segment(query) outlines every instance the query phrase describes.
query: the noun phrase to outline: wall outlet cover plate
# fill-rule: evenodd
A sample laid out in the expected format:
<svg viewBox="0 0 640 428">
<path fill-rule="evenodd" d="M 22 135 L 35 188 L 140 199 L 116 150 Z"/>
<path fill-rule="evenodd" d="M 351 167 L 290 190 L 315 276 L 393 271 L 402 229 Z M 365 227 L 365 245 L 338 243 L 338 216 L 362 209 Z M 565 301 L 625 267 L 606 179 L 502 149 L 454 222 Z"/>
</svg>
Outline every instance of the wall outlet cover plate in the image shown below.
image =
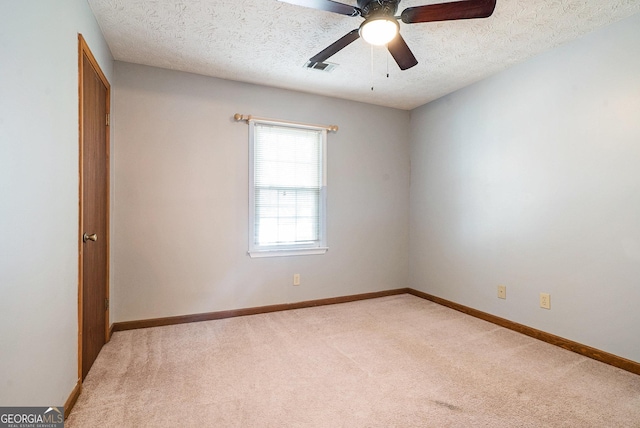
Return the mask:
<svg viewBox="0 0 640 428">
<path fill-rule="evenodd" d="M 540 293 L 540 307 L 546 309 L 550 309 L 550 294 L 548 293 Z"/>
</svg>

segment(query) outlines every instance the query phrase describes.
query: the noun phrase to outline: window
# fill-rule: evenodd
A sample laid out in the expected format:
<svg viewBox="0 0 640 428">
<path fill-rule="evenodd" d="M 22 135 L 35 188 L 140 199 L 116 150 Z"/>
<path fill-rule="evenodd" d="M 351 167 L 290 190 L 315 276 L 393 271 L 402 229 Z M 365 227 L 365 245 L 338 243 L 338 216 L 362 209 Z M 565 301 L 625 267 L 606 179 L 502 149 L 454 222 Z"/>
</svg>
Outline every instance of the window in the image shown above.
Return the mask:
<svg viewBox="0 0 640 428">
<path fill-rule="evenodd" d="M 250 148 L 249 205 L 249 254 L 254 257 L 319 254 L 323 254 L 327 251 L 326 232 L 326 150 L 327 130 L 322 128 L 284 124 L 276 122 L 253 120 L 249 123 Z"/>
</svg>

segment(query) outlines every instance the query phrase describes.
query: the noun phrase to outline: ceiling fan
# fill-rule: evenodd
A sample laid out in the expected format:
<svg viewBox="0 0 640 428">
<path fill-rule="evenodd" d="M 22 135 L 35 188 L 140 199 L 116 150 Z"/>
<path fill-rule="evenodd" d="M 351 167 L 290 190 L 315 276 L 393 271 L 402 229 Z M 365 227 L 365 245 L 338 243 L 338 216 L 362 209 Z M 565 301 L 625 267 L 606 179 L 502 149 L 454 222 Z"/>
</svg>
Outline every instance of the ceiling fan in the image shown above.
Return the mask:
<svg viewBox="0 0 640 428">
<path fill-rule="evenodd" d="M 365 19 L 359 28 L 353 30 L 311 58 L 309 63 L 318 63 L 323 62 L 362 36 L 364 40 L 373 45 L 385 45 L 402 71 L 415 66 L 418 62 L 399 32 L 398 17 L 404 24 L 479 18 L 485 18 L 491 16 L 496 6 L 496 0 L 465 0 L 446 3 L 410 7 L 403 10 L 400 16 L 395 16 L 400 0 L 357 0 L 357 7 L 330 0 L 278 0 L 288 3 L 355 17 L 359 16 Z"/>
</svg>

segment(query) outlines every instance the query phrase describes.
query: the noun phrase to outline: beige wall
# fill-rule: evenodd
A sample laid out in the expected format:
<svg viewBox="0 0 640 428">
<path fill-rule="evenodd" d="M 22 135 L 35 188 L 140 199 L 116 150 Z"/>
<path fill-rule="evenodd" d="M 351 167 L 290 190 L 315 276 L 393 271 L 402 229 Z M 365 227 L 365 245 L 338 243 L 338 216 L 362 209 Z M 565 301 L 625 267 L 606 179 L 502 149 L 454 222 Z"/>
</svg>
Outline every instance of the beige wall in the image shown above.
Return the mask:
<svg viewBox="0 0 640 428">
<path fill-rule="evenodd" d="M 640 69 L 640 15 L 636 15 L 416 110 L 412 112 L 411 158 L 412 162 L 411 193 L 410 285 L 414 288 L 640 362 L 640 309 Z M 539 292 L 551 293 L 551 311 L 538 308 Z M 507 285 L 507 300 L 496 299 L 497 285 Z"/>
<path fill-rule="evenodd" d="M 108 78 L 112 80 L 112 58 L 88 5 L 85 0 L 31 1 L 3 1 L 0 7 L 0 406 L 62 406 L 76 384 L 78 369 L 77 362 L 78 216 L 78 32 L 82 33 Z"/>
<path fill-rule="evenodd" d="M 408 278 L 409 112 L 132 64 L 116 62 L 115 117 L 115 182 L 113 260 L 113 321 L 125 321 L 293 302 L 406 287 Z M 328 134 L 328 252 L 324 255 L 252 259 L 248 255 L 248 125 L 232 121 L 234 112 L 310 123 L 339 124 L 340 132 Z M 292 286 L 293 273 L 301 274 L 301 286 Z"/>
</svg>

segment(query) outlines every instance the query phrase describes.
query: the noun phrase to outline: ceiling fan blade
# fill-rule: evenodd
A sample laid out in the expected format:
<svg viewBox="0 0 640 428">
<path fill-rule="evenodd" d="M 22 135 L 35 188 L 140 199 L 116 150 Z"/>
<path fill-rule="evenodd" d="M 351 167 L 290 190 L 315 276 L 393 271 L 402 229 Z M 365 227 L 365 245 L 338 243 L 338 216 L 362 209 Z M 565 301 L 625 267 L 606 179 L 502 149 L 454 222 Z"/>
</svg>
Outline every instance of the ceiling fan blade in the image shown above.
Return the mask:
<svg viewBox="0 0 640 428">
<path fill-rule="evenodd" d="M 359 30 L 355 29 L 350 32 L 314 56 L 309 61 L 313 63 L 316 62 L 322 62 L 326 60 L 359 38 Z"/>
<path fill-rule="evenodd" d="M 477 18 L 485 18 L 492 15 L 496 5 L 496 0 L 466 0 L 447 3 L 420 6 L 407 8 L 401 13 L 401 18 L 404 23 L 416 23 Z"/>
<path fill-rule="evenodd" d="M 418 64 L 417 60 L 401 35 L 397 33 L 397 35 L 387 46 L 389 51 L 397 63 L 401 70 L 405 70 L 410 68 Z"/>
<path fill-rule="evenodd" d="M 296 5 L 327 11 L 350 16 L 356 16 L 360 14 L 360 9 L 353 6 L 348 5 L 330 0 L 277 0 L 279 1 Z"/>
</svg>

